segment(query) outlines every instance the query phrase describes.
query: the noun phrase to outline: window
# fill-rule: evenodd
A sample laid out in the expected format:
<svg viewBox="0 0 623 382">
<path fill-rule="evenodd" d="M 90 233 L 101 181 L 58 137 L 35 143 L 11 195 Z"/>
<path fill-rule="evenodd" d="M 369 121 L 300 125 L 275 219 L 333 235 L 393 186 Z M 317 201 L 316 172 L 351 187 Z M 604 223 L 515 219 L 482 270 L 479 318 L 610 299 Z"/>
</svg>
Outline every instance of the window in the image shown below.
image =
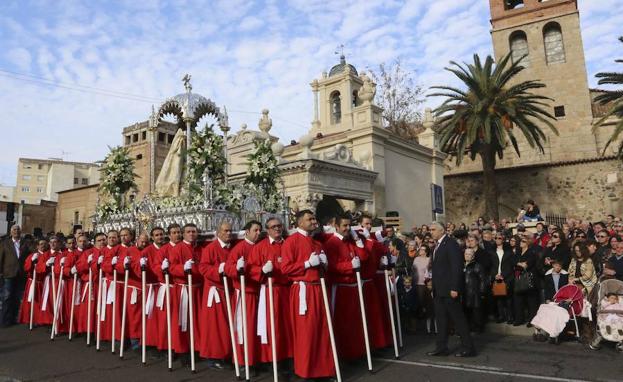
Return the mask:
<svg viewBox="0 0 623 382">
<path fill-rule="evenodd" d="M 159 142 L 163 142 L 164 143 L 166 139 L 166 134 L 162 132 L 159 132 L 158 135 L 158 140 Z"/>
<path fill-rule="evenodd" d="M 171 134 L 167 135 L 168 139 L 168 143 L 171 144 L 172 144 L 174 137 L 174 135 L 169 135 Z"/>
<path fill-rule="evenodd" d="M 142 154 L 138 154 L 137 156 L 136 154 L 136 160 L 141 160 L 143 156 Z"/>
<path fill-rule="evenodd" d="M 23 164 L 23 168 L 26 169 L 30 169 L 32 168 L 30 164 Z"/>
<path fill-rule="evenodd" d="M 78 225 L 79 223 L 79 211 L 75 211 L 74 214 L 74 225 Z"/>
<path fill-rule="evenodd" d="M 74 185 L 80 184 L 79 183 L 79 178 L 74 178 Z"/>
<path fill-rule="evenodd" d="M 36 192 L 39 193 L 43 193 L 43 187 L 37 187 Z"/>
<path fill-rule="evenodd" d="M 334 125 L 341 122 L 341 99 L 340 94 L 337 90 L 331 94 L 330 98 L 331 112 L 331 121 Z"/>
<path fill-rule="evenodd" d="M 561 105 L 559 106 L 555 106 L 554 109 L 554 115 L 556 118 L 560 118 L 565 117 L 566 113 L 565 112 L 565 107 Z"/>
<path fill-rule="evenodd" d="M 30 181 L 31 179 L 31 175 L 24 175 L 23 174 L 22 179 L 26 181 Z"/>
<path fill-rule="evenodd" d="M 558 23 L 553 22 L 548 24 L 544 27 L 543 34 L 546 59 L 547 64 L 562 63 L 566 62 L 562 31 Z"/>
<path fill-rule="evenodd" d="M 147 139 L 147 135 L 146 131 L 143 131 L 141 134 L 141 140 L 145 140 Z"/>
<path fill-rule="evenodd" d="M 88 185 L 89 181 L 88 178 L 82 178 L 82 185 Z"/>
<path fill-rule="evenodd" d="M 39 175 L 38 177 L 37 175 L 37 182 L 43 182 L 44 180 L 44 176 Z"/>
<path fill-rule="evenodd" d="M 138 133 L 136 133 L 132 135 L 132 141 L 133 143 L 138 142 L 139 138 L 139 137 Z"/>
<path fill-rule="evenodd" d="M 512 61 L 515 63 L 520 60 L 523 67 L 528 67 L 530 62 L 529 57 L 529 50 L 526 33 L 522 31 L 515 31 L 510 35 L 509 40 Z"/>
<path fill-rule="evenodd" d="M 30 188 L 27 186 L 23 186 L 22 188 L 21 186 L 21 191 L 24 192 L 30 192 Z"/>
<path fill-rule="evenodd" d="M 127 145 L 131 144 L 131 138 L 128 134 L 128 136 L 125 136 L 125 145 Z"/>
<path fill-rule="evenodd" d="M 356 107 L 357 106 L 359 102 L 358 98 L 358 94 L 357 90 L 354 90 L 352 94 L 352 107 Z"/>
<path fill-rule="evenodd" d="M 42 170 L 43 168 L 43 164 L 38 164 L 38 170 Z"/>
<path fill-rule="evenodd" d="M 504 0 L 505 11 L 506 10 L 510 10 L 524 7 L 524 1 L 522 0 Z"/>
</svg>

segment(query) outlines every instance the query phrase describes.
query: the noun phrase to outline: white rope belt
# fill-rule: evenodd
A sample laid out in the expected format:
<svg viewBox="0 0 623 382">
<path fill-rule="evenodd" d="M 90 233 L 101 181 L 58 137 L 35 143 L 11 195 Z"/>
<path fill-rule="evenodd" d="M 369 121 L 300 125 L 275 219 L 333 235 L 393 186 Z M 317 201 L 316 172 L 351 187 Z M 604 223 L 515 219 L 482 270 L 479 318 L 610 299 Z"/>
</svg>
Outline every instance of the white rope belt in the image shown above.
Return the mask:
<svg viewBox="0 0 623 382">
<path fill-rule="evenodd" d="M 241 305 L 240 290 L 236 288 L 236 295 L 235 318 L 235 324 L 238 340 L 238 344 L 243 344 L 244 335 L 243 331 L 242 320 L 242 312 Z"/>
<path fill-rule="evenodd" d="M 164 308 L 164 304 L 166 292 L 166 284 L 164 283 L 160 283 L 160 287 L 157 294 L 156 301 L 156 307 L 160 309 L 162 311 Z M 170 284 L 169 285 L 169 289 L 173 288 L 174 285 Z"/>
<path fill-rule="evenodd" d="M 27 301 L 32 304 L 34 300 L 35 288 L 36 279 L 32 279 L 31 284 L 30 283 L 28 294 Z"/>
<path fill-rule="evenodd" d="M 298 284 L 299 286 L 299 305 L 298 314 L 303 316 L 305 315 L 307 310 L 306 293 L 306 285 L 307 283 L 303 281 L 294 281 L 293 284 Z M 317 285 L 320 283 L 309 283 L 309 284 L 313 285 Z"/>
<path fill-rule="evenodd" d="M 211 286 L 208 293 L 207 303 L 207 307 L 211 308 L 213 305 L 213 303 L 219 303 L 221 302 L 217 287 L 215 286 Z"/>
<path fill-rule="evenodd" d="M 268 344 L 267 326 L 266 313 L 266 299 L 267 289 L 265 284 L 262 284 L 260 288 L 260 292 L 258 305 L 257 322 L 257 334 L 261 339 L 261 344 Z"/>
<path fill-rule="evenodd" d="M 50 282 L 50 275 L 48 274 L 44 279 L 43 294 L 41 306 L 41 311 L 46 311 L 47 309 L 48 300 L 50 288 L 49 286 Z"/>
</svg>

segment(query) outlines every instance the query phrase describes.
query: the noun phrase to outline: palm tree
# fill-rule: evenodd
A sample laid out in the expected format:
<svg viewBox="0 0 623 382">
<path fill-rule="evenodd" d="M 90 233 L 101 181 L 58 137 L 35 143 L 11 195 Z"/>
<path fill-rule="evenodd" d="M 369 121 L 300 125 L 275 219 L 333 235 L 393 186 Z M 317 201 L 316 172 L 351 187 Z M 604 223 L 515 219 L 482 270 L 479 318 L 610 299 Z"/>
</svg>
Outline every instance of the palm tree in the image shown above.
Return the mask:
<svg viewBox="0 0 623 382">
<path fill-rule="evenodd" d="M 551 122 L 555 118 L 546 110 L 550 98 L 531 92 L 546 86 L 537 80 L 526 81 L 511 85 L 512 79 L 524 69 L 519 60 L 512 62 L 509 53 L 496 64 L 491 56 L 487 57 L 483 65 L 478 55 L 474 55 L 474 63 L 461 65 L 451 61 L 451 67 L 445 69 L 457 76 L 466 86 L 466 90 L 448 86 L 437 86 L 431 87 L 442 91 L 428 96 L 446 96 L 446 100 L 434 111 L 437 120 L 437 130 L 442 150 L 456 156 L 456 162 L 459 166 L 464 155 L 468 154 L 473 161 L 478 155 L 482 159 L 485 206 L 485 217 L 498 220 L 498 193 L 495 177 L 496 156 L 502 160 L 508 140 L 512 144 L 516 153 L 520 156 L 516 133 L 523 135 L 530 146 L 544 152 L 543 143 L 547 139 L 539 124 L 549 127 L 554 133 L 559 134 Z"/>
<path fill-rule="evenodd" d="M 596 122 L 593 128 L 593 133 L 598 127 L 602 126 L 607 119 L 612 116 L 618 117 L 619 119 L 615 126 L 614 132 L 604 147 L 604 153 L 608 146 L 616 140 L 623 131 L 623 90 L 617 90 L 615 91 L 606 91 L 595 98 L 596 101 L 603 105 L 610 104 L 612 105 L 604 116 L 600 120 Z M 596 74 L 596 77 L 601 79 L 598 82 L 599 85 L 606 84 L 623 85 L 623 73 L 617 72 L 603 72 Z M 623 158 L 623 140 L 618 147 L 618 158 Z M 623 63 L 623 59 L 618 59 L 614 61 L 618 63 Z M 623 36 L 618 38 L 623 43 Z"/>
</svg>

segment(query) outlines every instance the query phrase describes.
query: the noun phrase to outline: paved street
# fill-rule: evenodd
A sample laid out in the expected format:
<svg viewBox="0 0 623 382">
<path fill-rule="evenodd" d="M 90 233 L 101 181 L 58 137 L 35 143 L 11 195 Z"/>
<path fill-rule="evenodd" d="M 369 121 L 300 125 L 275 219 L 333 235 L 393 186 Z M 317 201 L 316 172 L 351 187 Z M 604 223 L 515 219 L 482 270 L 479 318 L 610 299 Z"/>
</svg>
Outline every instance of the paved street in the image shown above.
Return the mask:
<svg viewBox="0 0 623 382">
<path fill-rule="evenodd" d="M 558 346 L 532 342 L 530 337 L 508 336 L 485 334 L 477 338 L 479 357 L 464 360 L 453 357 L 433 358 L 425 356 L 425 352 L 433 347 L 433 337 L 424 335 L 405 337 L 406 346 L 399 360 L 393 360 L 389 351 L 376 356 L 374 360 L 375 373 L 371 375 L 366 371 L 365 362 L 342 365 L 344 381 L 447 381 L 451 380 L 470 381 L 608 381 L 623 380 L 623 355 L 616 353 L 612 346 L 605 346 L 602 350 L 594 352 L 577 343 L 564 343 Z M 207 370 L 204 362 L 198 362 L 198 372 L 194 374 L 176 362 L 172 373 L 167 372 L 165 360 L 153 361 L 146 367 L 140 365 L 139 354 L 128 352 L 124 361 L 111 354 L 108 345 L 98 354 L 93 347 L 87 349 L 84 337 L 76 338 L 70 343 L 64 336 L 50 343 L 46 328 L 39 328 L 31 333 L 23 326 L 0 330 L 0 380 L 39 381 L 109 381 L 113 380 L 152 381 L 233 380 L 233 370 L 215 371 Z M 265 372 L 253 380 L 272 381 L 272 374 Z"/>
</svg>

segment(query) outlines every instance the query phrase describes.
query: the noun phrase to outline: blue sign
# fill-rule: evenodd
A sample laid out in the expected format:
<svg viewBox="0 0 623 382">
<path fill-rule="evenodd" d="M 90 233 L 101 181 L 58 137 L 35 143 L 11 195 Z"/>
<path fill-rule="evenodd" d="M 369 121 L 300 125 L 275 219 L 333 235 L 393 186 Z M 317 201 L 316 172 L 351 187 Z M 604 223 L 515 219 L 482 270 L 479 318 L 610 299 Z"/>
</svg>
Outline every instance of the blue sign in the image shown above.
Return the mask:
<svg viewBox="0 0 623 382">
<path fill-rule="evenodd" d="M 443 214 L 444 212 L 443 201 L 443 188 L 440 186 L 435 184 L 431 184 L 432 209 L 435 213 Z"/>
</svg>

